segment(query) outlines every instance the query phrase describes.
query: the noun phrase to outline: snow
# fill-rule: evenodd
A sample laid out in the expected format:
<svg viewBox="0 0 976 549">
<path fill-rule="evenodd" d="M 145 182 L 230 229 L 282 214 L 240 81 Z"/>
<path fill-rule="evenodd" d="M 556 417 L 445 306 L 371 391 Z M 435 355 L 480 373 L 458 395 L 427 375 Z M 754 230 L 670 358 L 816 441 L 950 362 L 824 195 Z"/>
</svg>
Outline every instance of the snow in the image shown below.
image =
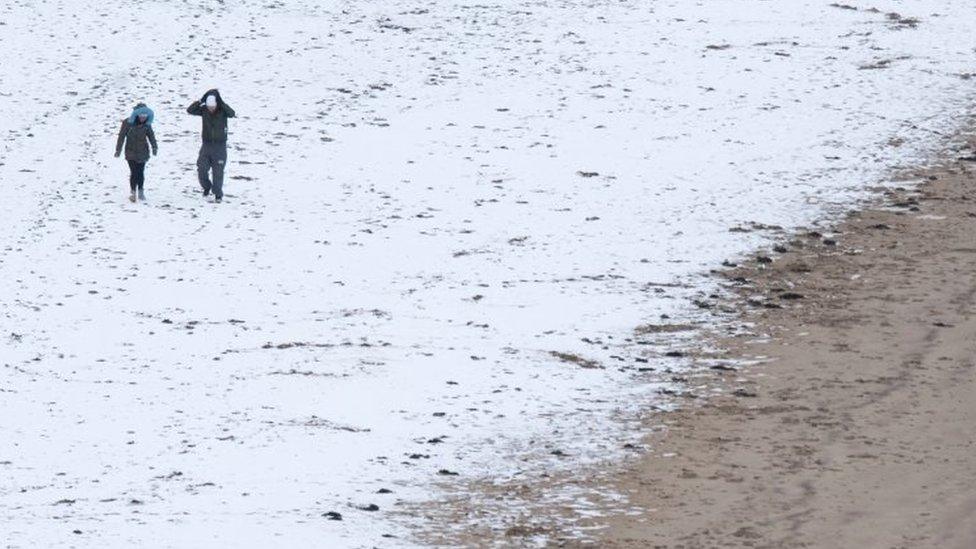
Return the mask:
<svg viewBox="0 0 976 549">
<path fill-rule="evenodd" d="M 445 482 L 508 478 L 532 469 L 570 470 L 615 459 L 666 379 L 639 372 L 636 366 L 681 367 L 659 350 L 692 344 L 676 333 L 642 346 L 633 328 L 644 323 L 701 321 L 687 299 L 710 289 L 702 273 L 767 242 L 763 232 L 729 232 L 753 222 L 795 227 L 841 211 L 903 167 L 928 161 L 964 121 L 973 99 L 973 7 L 957 0 L 851 2 L 853 10 L 813 1 L 393 1 L 227 0 L 221 1 L 43 0 L 0 6 L 0 114 L 6 134 L 0 149 L 0 366 L 0 539 L 9 547 L 408 546 L 417 530 L 437 526 L 395 511 L 404 505 L 436 499 Z M 200 123 L 184 107 L 215 85 L 240 116 L 232 120 L 225 204 L 215 205 L 199 196 L 194 174 Z M 147 165 L 147 204 L 129 204 L 125 163 L 111 157 L 119 122 L 139 100 L 155 108 L 160 154 Z M 585 368 L 552 354 L 575 355 L 602 368 Z"/>
</svg>

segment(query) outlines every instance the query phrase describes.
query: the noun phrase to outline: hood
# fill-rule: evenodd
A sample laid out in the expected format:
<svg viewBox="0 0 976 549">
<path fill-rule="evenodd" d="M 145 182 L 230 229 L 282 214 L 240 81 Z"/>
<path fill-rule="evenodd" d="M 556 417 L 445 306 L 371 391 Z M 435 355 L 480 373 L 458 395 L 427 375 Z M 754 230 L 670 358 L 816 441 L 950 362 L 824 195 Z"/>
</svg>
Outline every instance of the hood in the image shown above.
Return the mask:
<svg viewBox="0 0 976 549">
<path fill-rule="evenodd" d="M 137 117 L 141 115 L 147 115 L 146 125 L 151 125 L 154 120 L 154 112 L 143 103 L 138 103 L 127 120 L 130 125 L 135 125 L 137 122 Z"/>
<path fill-rule="evenodd" d="M 200 102 L 201 106 L 205 108 L 205 101 L 208 96 L 213 95 L 217 102 L 217 110 L 221 110 L 223 106 L 222 98 L 219 91 L 215 88 L 207 91 L 201 98 Z"/>
</svg>

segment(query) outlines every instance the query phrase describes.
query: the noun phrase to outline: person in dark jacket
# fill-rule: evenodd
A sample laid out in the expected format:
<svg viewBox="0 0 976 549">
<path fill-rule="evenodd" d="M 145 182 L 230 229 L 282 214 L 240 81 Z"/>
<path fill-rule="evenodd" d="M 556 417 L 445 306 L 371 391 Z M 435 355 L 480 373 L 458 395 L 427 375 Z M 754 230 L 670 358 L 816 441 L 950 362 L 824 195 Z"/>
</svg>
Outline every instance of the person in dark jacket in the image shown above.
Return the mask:
<svg viewBox="0 0 976 549">
<path fill-rule="evenodd" d="M 202 145 L 198 156 L 197 165 L 199 182 L 203 190 L 203 195 L 208 196 L 212 190 L 216 202 L 221 202 L 223 197 L 222 189 L 224 172 L 227 159 L 227 119 L 237 116 L 235 111 L 223 101 L 219 91 L 214 88 L 205 93 L 201 100 L 193 102 L 187 109 L 188 114 L 202 117 Z M 209 178 L 212 170 L 212 180 Z"/>
<path fill-rule="evenodd" d="M 138 200 L 145 200 L 144 188 L 145 168 L 150 156 L 150 146 L 154 157 L 158 152 L 158 147 L 152 127 L 155 113 L 143 103 L 139 103 L 134 108 L 130 116 L 123 120 L 117 141 L 115 157 L 120 157 L 124 145 L 125 157 L 130 169 L 130 201 L 135 202 L 138 194 Z"/>
</svg>

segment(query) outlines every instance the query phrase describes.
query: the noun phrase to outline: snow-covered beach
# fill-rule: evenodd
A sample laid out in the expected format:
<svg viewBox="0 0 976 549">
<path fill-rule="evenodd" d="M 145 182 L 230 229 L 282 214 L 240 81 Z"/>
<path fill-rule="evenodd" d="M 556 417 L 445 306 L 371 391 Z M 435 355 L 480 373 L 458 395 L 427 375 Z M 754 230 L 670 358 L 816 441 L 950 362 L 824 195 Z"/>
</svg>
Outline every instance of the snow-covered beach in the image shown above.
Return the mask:
<svg viewBox="0 0 976 549">
<path fill-rule="evenodd" d="M 0 7 L 0 114 L 6 135 L 0 146 L 0 415 L 0 539 L 8 546 L 322 547 L 409 546 L 425 522 L 396 512 L 402 505 L 436 499 L 435 484 L 510 477 L 531 469 L 571 470 L 616 459 L 640 433 L 631 425 L 683 362 L 663 354 L 688 344 L 686 331 L 655 338 L 636 336 L 633 329 L 647 323 L 693 325 L 702 320 L 692 301 L 712 290 L 702 273 L 766 243 L 763 227 L 803 225 L 849 208 L 902 166 L 926 162 L 945 142 L 973 102 L 973 6 L 963 1 L 790 2 L 342 2 L 228 0 L 188 2 L 25 1 Z M 193 172 L 200 124 L 184 108 L 210 87 L 218 87 L 239 115 L 232 120 L 226 204 L 212 204 L 200 196 Z M 118 123 L 139 100 L 154 107 L 161 154 L 148 163 L 145 204 L 127 202 L 125 164 L 111 157 Z"/>
</svg>

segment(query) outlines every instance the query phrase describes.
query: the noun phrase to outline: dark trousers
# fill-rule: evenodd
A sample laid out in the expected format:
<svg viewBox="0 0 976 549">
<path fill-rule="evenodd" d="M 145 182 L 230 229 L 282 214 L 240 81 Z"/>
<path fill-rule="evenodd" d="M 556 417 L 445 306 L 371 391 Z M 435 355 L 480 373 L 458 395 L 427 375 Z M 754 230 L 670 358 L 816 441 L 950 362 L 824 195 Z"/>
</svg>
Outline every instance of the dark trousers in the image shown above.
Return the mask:
<svg viewBox="0 0 976 549">
<path fill-rule="evenodd" d="M 145 162 L 139 162 L 131 160 L 126 160 L 130 168 L 130 188 L 134 193 L 137 189 L 142 190 L 144 186 L 144 178 L 145 180 L 144 172 L 146 164 Z"/>
<path fill-rule="evenodd" d="M 204 142 L 200 149 L 197 164 L 199 183 L 205 192 L 213 191 L 215 198 L 222 198 L 223 195 L 222 190 L 224 171 L 227 158 L 226 143 L 216 142 Z M 212 180 L 209 178 L 212 170 Z"/>
</svg>

